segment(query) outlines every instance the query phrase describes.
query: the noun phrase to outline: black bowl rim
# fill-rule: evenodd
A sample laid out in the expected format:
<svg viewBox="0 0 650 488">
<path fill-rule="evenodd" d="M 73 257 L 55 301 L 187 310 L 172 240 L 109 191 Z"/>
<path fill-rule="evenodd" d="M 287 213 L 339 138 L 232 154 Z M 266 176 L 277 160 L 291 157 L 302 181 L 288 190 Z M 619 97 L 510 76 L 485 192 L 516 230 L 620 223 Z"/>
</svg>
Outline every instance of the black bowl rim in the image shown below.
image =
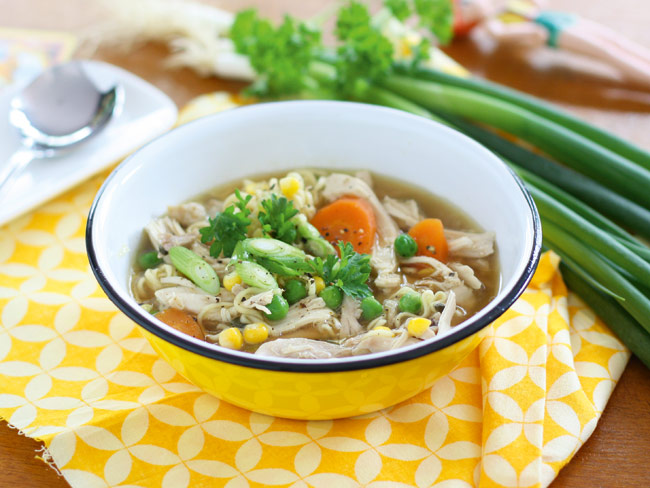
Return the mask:
<svg viewBox="0 0 650 488">
<path fill-rule="evenodd" d="M 489 325 L 504 313 L 522 294 L 531 280 L 540 259 L 542 242 L 542 233 L 540 216 L 532 197 L 517 174 L 499 158 L 495 156 L 512 177 L 522 193 L 529 207 L 533 223 L 533 243 L 529 259 L 521 275 L 510 291 L 481 318 L 438 340 L 424 343 L 415 348 L 407 348 L 402 351 L 398 350 L 390 355 L 377 356 L 373 355 L 361 355 L 350 361 L 329 360 L 321 362 L 308 361 L 284 362 L 251 354 L 229 354 L 227 350 L 215 346 L 207 342 L 194 342 L 191 337 L 182 334 L 176 335 L 162 328 L 153 320 L 139 315 L 129 303 L 125 301 L 107 279 L 99 266 L 93 243 L 92 230 L 96 211 L 102 196 L 110 182 L 115 176 L 120 168 L 146 147 L 168 134 L 168 132 L 157 137 L 129 156 L 111 172 L 97 193 L 89 211 L 85 235 L 87 253 L 91 269 L 102 289 L 113 303 L 128 317 L 149 332 L 168 342 L 185 350 L 213 359 L 236 365 L 257 369 L 299 373 L 326 373 L 369 369 L 412 360 L 436 352 L 463 340 Z M 222 112 L 183 125 L 187 126 L 205 119 L 222 116 Z M 472 139 L 461 133 L 460 134 L 494 155 L 491 151 Z M 381 109 L 398 112 L 403 115 L 415 116 L 399 111 L 382 107 Z M 285 104 L 302 103 L 298 101 L 276 102 Z M 349 102 L 330 102 L 348 104 Z"/>
</svg>

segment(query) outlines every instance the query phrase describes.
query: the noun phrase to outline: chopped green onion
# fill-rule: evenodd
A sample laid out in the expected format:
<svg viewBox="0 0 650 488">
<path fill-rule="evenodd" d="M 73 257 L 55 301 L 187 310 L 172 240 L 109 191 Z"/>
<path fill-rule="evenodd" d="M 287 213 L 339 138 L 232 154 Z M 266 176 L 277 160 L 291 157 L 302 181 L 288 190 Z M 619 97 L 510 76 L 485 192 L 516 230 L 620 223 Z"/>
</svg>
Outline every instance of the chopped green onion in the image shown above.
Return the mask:
<svg viewBox="0 0 650 488">
<path fill-rule="evenodd" d="M 336 251 L 332 245 L 320 235 L 319 231 L 313 225 L 308 222 L 303 214 L 300 214 L 293 219 L 297 224 L 297 228 L 299 236 L 307 241 L 305 246 L 312 255 L 323 258 L 330 254 L 335 255 Z"/>
<path fill-rule="evenodd" d="M 219 293 L 220 287 L 219 279 L 214 269 L 196 253 L 182 246 L 176 246 L 169 249 L 169 256 L 176 269 L 189 278 L 195 284 L 200 288 L 210 294 L 215 295 Z"/>
<path fill-rule="evenodd" d="M 235 269 L 238 275 L 241 277 L 242 281 L 250 286 L 266 290 L 273 290 L 278 288 L 277 282 L 271 273 L 262 266 L 256 263 L 248 261 L 238 261 L 235 265 Z"/>
</svg>

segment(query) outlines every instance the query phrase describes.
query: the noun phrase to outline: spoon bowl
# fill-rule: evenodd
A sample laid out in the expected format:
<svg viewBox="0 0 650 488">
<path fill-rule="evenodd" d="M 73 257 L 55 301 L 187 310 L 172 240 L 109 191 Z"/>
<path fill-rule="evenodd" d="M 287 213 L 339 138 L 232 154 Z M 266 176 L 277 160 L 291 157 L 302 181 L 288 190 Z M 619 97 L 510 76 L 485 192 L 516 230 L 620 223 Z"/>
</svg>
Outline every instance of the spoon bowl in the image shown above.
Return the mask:
<svg viewBox="0 0 650 488">
<path fill-rule="evenodd" d="M 121 87 L 117 85 L 105 91 L 99 90 L 85 72 L 79 60 L 51 67 L 35 79 L 11 100 L 9 116 L 9 123 L 18 130 L 24 148 L 14 153 L 0 170 L 0 195 L 3 187 L 10 182 L 11 178 L 35 158 L 49 157 L 61 150 L 82 142 L 102 130 L 121 108 L 123 101 L 123 93 Z"/>
</svg>

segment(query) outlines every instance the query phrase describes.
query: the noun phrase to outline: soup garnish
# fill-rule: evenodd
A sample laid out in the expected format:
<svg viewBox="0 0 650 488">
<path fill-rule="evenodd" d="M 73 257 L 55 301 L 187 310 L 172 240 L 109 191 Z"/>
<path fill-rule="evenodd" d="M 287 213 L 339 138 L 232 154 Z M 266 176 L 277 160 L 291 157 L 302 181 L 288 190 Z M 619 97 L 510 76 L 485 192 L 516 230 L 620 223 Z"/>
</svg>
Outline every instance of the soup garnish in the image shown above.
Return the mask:
<svg viewBox="0 0 650 488">
<path fill-rule="evenodd" d="M 235 188 L 219 189 L 192 202 L 169 207 L 167 214 L 150 222 L 145 229 L 146 238 L 133 271 L 131 290 L 141 306 L 167 324 L 191 336 L 225 347 L 267 356 L 313 359 L 342 357 L 389 350 L 441 336 L 483 307 L 498 291 L 498 269 L 494 233 L 481 231 L 455 208 L 423 192 L 361 171 L 355 175 L 306 170 L 254 181 L 246 180 Z M 448 221 L 459 230 L 447 228 Z M 409 193 L 417 198 L 402 198 Z"/>
</svg>

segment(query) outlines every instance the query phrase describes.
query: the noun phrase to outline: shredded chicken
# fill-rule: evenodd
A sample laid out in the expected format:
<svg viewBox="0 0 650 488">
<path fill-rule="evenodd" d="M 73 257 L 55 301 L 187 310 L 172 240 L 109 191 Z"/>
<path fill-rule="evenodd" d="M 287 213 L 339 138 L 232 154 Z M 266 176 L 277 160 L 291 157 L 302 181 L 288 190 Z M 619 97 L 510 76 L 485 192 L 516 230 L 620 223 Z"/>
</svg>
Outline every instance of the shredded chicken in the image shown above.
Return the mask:
<svg viewBox="0 0 650 488">
<path fill-rule="evenodd" d="M 191 202 L 168 207 L 168 215 L 173 219 L 177 220 L 182 226 L 187 227 L 195 222 L 205 220 L 207 219 L 207 215 L 205 207 L 199 203 L 195 202 Z"/>
<path fill-rule="evenodd" d="M 341 308 L 341 315 L 340 320 L 341 324 L 340 337 L 345 338 L 357 335 L 362 332 L 362 327 L 358 320 L 361 314 L 361 312 L 358 301 L 348 296 L 345 296 Z"/>
<path fill-rule="evenodd" d="M 481 289 L 483 285 L 480 280 L 476 277 L 473 269 L 469 266 L 457 262 L 448 263 L 450 268 L 457 273 L 459 277 L 466 285 L 475 290 Z"/>
<path fill-rule="evenodd" d="M 456 311 L 456 296 L 454 292 L 450 290 L 448 294 L 447 300 L 443 311 L 438 322 L 438 336 L 442 335 L 446 333 L 451 330 L 451 322 Z"/>
<path fill-rule="evenodd" d="M 167 308 L 175 308 L 183 310 L 191 314 L 197 315 L 204 307 L 218 302 L 218 298 L 214 296 L 210 295 L 195 287 L 177 286 L 159 289 L 155 293 L 157 300 Z"/>
<path fill-rule="evenodd" d="M 224 206 L 223 201 L 218 200 L 214 199 L 210 199 L 206 204 L 205 209 L 206 207 L 206 212 L 208 217 L 215 217 L 217 213 L 224 211 Z"/>
<path fill-rule="evenodd" d="M 370 187 L 373 185 L 372 176 L 370 172 L 366 170 L 360 170 L 355 173 L 355 176 L 363 181 Z"/>
<path fill-rule="evenodd" d="M 305 359 L 327 359 L 352 355 L 350 349 L 326 341 L 301 338 L 290 338 L 288 339 L 277 339 L 263 344 L 255 351 L 255 355 L 266 356 Z"/>
<path fill-rule="evenodd" d="M 341 344 L 345 347 L 351 348 L 352 355 L 358 355 L 385 351 L 395 349 L 406 345 L 411 339 L 405 329 L 401 329 L 396 331 L 395 335 L 389 336 L 377 331 L 370 331 L 362 335 L 351 338 Z M 418 341 L 414 339 L 412 342 Z"/>
<path fill-rule="evenodd" d="M 430 266 L 433 270 L 432 274 L 428 277 L 419 280 L 414 284 L 417 286 L 425 286 L 433 289 L 437 289 L 445 291 L 453 288 L 462 284 L 461 280 L 456 272 L 440 261 L 434 258 L 426 256 L 417 256 L 402 260 L 402 266 L 406 266 L 414 264 L 424 264 Z"/>
<path fill-rule="evenodd" d="M 309 326 L 318 328 L 322 333 L 322 337 L 329 337 L 333 338 L 337 336 L 340 329 L 340 323 L 335 317 L 335 312 L 328 308 L 322 298 L 318 297 L 308 297 L 298 302 L 297 306 L 292 306 L 286 316 L 281 320 L 273 324 L 271 328 L 271 337 L 278 337 Z"/>
<path fill-rule="evenodd" d="M 270 310 L 266 307 L 272 300 L 274 295 L 272 290 L 268 290 L 261 293 L 255 295 L 247 299 L 241 303 L 241 306 L 252 309 L 256 309 L 265 313 L 270 314 Z"/>
<path fill-rule="evenodd" d="M 445 234 L 448 244 L 448 248 L 449 252 L 452 256 L 466 258 L 482 258 L 490 255 L 494 252 L 495 236 L 495 232 L 473 233 L 445 229 Z"/>
<path fill-rule="evenodd" d="M 169 217 L 163 217 L 155 219 L 148 223 L 145 229 L 154 248 L 160 252 L 163 250 L 168 251 L 171 247 L 178 246 L 189 246 L 198 239 L 198 233 L 187 233 L 183 228 L 178 221 Z"/>
<path fill-rule="evenodd" d="M 417 203 L 413 200 L 399 200 L 386 196 L 383 198 L 383 206 L 390 216 L 403 228 L 410 228 L 422 220 Z"/>
</svg>

